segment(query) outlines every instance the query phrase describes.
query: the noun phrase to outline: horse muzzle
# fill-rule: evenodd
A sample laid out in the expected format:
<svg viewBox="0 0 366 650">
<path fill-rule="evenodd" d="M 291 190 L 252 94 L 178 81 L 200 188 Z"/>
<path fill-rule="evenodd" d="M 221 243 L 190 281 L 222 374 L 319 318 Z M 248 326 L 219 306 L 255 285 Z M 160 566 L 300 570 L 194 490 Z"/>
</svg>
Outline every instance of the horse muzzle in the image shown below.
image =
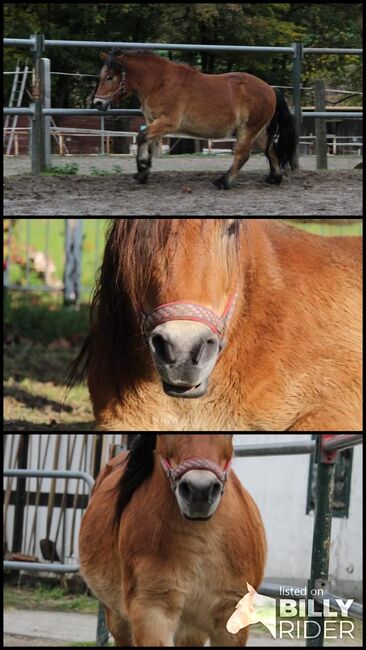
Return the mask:
<svg viewBox="0 0 366 650">
<path fill-rule="evenodd" d="M 205 521 L 210 519 L 216 511 L 221 499 L 222 491 L 221 484 L 214 474 L 208 471 L 196 470 L 192 470 L 185 475 L 180 481 L 177 490 L 177 498 L 178 504 L 182 513 L 185 518 L 194 521 Z"/>
<path fill-rule="evenodd" d="M 162 381 L 165 393 L 170 397 L 191 399 L 201 397 L 207 392 L 209 379 L 218 359 L 220 348 L 219 338 L 209 328 L 202 324 L 186 322 L 169 322 L 156 327 L 148 338 L 148 342 L 153 361 Z"/>
<path fill-rule="evenodd" d="M 154 364 L 162 380 L 165 393 L 170 397 L 191 399 L 204 396 L 208 389 L 209 378 L 224 347 L 227 327 L 233 314 L 238 294 L 236 292 L 230 296 L 225 309 L 221 317 L 210 309 L 202 305 L 185 301 L 167 303 L 158 307 L 149 315 L 140 308 L 141 327 L 144 339 L 148 343 Z"/>
<path fill-rule="evenodd" d="M 99 97 L 95 97 L 93 103 L 93 107 L 100 111 L 105 111 L 110 107 L 111 103 L 111 99 L 107 98 L 107 99 Z"/>
<path fill-rule="evenodd" d="M 162 466 L 171 483 L 172 488 L 175 494 L 181 512 L 186 519 L 194 521 L 207 521 L 213 516 L 217 509 L 221 500 L 229 474 L 231 465 L 230 460 L 222 471 L 218 465 L 208 460 L 197 458 L 191 458 L 184 461 L 174 469 L 167 459 L 161 459 Z"/>
</svg>

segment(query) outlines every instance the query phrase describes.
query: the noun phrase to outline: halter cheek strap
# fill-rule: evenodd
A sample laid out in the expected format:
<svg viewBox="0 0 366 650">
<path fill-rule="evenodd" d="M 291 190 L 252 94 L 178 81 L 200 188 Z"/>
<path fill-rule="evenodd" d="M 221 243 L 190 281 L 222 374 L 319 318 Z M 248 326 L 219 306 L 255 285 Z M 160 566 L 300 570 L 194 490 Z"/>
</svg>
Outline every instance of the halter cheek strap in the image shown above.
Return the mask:
<svg viewBox="0 0 366 650">
<path fill-rule="evenodd" d="M 187 321 L 199 322 L 209 327 L 213 333 L 219 337 L 221 345 L 224 341 L 227 327 L 233 315 L 238 297 L 238 293 L 236 290 L 230 297 L 221 318 L 214 311 L 201 305 L 187 301 L 180 301 L 164 304 L 155 309 L 150 315 L 145 314 L 141 308 L 140 313 L 141 325 L 144 338 L 146 341 L 155 328 L 164 323 L 172 321 L 178 321 L 182 320 Z"/>
</svg>

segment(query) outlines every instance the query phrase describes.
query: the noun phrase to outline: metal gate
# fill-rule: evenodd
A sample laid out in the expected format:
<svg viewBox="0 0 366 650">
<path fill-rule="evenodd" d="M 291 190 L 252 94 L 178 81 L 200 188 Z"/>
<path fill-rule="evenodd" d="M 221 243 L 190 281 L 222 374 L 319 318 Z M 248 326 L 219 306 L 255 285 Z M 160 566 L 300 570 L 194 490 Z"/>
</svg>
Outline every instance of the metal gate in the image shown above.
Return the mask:
<svg viewBox="0 0 366 650">
<path fill-rule="evenodd" d="M 12 291 L 29 292 L 58 293 L 63 294 L 65 305 L 78 304 L 83 293 L 92 290 L 104 247 L 104 229 L 107 219 L 6 219 L 4 225 L 4 287 Z M 88 256 L 84 256 L 84 267 L 83 263 L 83 252 L 87 248 Z M 83 277 L 87 279 L 83 284 Z"/>
</svg>

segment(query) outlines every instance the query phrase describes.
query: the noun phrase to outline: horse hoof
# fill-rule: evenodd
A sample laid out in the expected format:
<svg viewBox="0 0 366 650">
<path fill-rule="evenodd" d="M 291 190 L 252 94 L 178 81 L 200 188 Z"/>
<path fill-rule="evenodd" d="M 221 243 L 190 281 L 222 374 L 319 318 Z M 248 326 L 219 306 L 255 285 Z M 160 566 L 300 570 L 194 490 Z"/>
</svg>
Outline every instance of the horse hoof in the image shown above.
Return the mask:
<svg viewBox="0 0 366 650">
<path fill-rule="evenodd" d="M 226 176 L 224 175 L 213 181 L 213 184 L 219 189 L 223 189 L 227 190 L 230 189 L 230 185 Z"/>
<path fill-rule="evenodd" d="M 138 181 L 141 184 L 146 184 L 148 179 L 149 173 L 148 171 L 140 171 L 142 172 L 138 172 L 134 175 L 134 179 Z"/>
<path fill-rule="evenodd" d="M 282 181 L 282 175 L 271 175 L 271 174 L 266 177 L 265 181 L 270 184 L 275 185 L 280 185 Z"/>
</svg>

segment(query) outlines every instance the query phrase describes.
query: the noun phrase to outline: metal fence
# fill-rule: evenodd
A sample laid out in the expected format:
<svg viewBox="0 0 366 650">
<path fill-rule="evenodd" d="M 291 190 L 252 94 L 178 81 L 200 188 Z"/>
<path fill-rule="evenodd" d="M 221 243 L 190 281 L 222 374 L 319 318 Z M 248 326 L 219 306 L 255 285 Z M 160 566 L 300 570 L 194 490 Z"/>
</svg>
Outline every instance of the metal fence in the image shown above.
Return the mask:
<svg viewBox="0 0 366 650">
<path fill-rule="evenodd" d="M 78 535 L 82 514 L 87 506 L 90 492 L 93 485 L 93 479 L 110 457 L 110 447 L 117 443 L 127 443 L 125 434 L 10 434 L 5 436 L 4 447 L 4 465 L 6 478 L 4 482 L 4 517 L 3 544 L 6 561 L 27 560 L 32 565 L 29 569 L 35 571 L 34 564 L 55 562 L 60 565 L 70 567 L 74 573 L 78 563 Z"/>
<path fill-rule="evenodd" d="M 30 219 L 5 219 L 4 287 L 12 291 L 29 292 L 58 292 L 63 294 L 65 304 L 77 304 L 83 294 L 92 290 L 100 263 L 104 245 L 104 230 L 107 219 Z"/>
<path fill-rule="evenodd" d="M 38 90 L 35 94 L 34 101 L 30 108 L 4 108 L 5 115 L 17 115 L 21 114 L 30 115 L 33 121 L 32 134 L 32 173 L 38 175 L 46 169 L 49 147 L 49 133 L 46 138 L 46 116 L 55 115 L 93 115 L 104 116 L 141 114 L 141 111 L 118 110 L 114 109 L 103 113 L 94 109 L 54 109 L 47 107 L 46 97 L 49 93 L 46 70 L 49 66 L 49 59 L 43 59 L 43 53 L 45 49 L 53 46 L 64 47 L 108 48 L 117 47 L 132 49 L 145 49 L 170 51 L 175 50 L 230 52 L 265 52 L 289 55 L 293 60 L 293 100 L 294 114 L 298 130 L 303 117 L 313 117 L 321 119 L 345 117 L 353 119 L 362 119 L 362 112 L 329 112 L 310 111 L 302 115 L 301 110 L 301 81 L 302 61 L 304 56 L 309 54 L 354 55 L 362 55 L 362 48 L 316 48 L 304 47 L 302 43 L 295 43 L 287 47 L 249 46 L 211 45 L 195 44 L 139 43 L 100 41 L 84 41 L 52 40 L 46 39 L 42 34 L 36 34 L 27 39 L 5 38 L 4 45 L 30 47 L 32 52 L 34 72 L 34 87 Z"/>
<path fill-rule="evenodd" d="M 240 457 L 271 456 L 302 454 L 315 454 L 315 461 L 318 465 L 316 492 L 316 504 L 313 540 L 311 574 L 308 586 L 308 599 L 315 591 L 320 592 L 314 599 L 320 607 L 315 609 L 316 617 L 312 623 L 320 623 L 320 635 L 316 638 L 308 639 L 307 647 L 322 646 L 324 639 L 324 625 L 325 619 L 322 605 L 325 600 L 330 600 L 331 609 L 341 610 L 336 600 L 342 597 L 330 593 L 329 580 L 329 566 L 330 560 L 333 506 L 335 491 L 335 466 L 337 458 L 337 453 L 363 443 L 363 434 L 316 434 L 316 440 L 304 442 L 294 441 L 266 444 L 238 446 L 235 450 L 235 456 Z M 289 587 L 264 583 L 260 590 L 260 594 L 276 598 L 281 598 L 281 593 Z M 355 618 L 362 619 L 362 606 L 358 603 L 353 603 L 349 611 Z M 303 596 L 290 595 L 292 599 L 300 600 Z"/>
</svg>

